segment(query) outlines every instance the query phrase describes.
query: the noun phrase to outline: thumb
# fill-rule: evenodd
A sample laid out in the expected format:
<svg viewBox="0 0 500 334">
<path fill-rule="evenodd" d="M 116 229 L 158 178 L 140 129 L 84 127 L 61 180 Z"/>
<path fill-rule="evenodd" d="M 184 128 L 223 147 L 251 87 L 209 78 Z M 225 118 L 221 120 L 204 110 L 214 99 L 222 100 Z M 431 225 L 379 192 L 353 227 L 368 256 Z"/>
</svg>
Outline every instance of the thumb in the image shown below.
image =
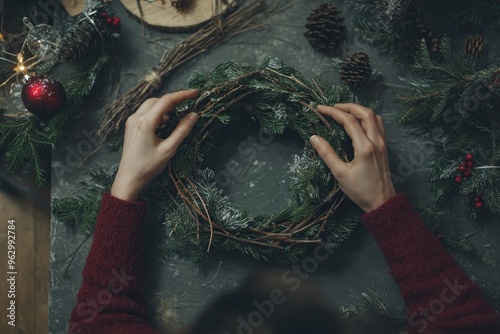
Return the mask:
<svg viewBox="0 0 500 334">
<path fill-rule="evenodd" d="M 317 152 L 321 158 L 329 168 L 334 176 L 334 177 L 338 178 L 337 177 L 343 168 L 345 168 L 344 163 L 338 156 L 330 144 L 323 138 L 314 134 L 310 139 L 310 143 Z"/>
<path fill-rule="evenodd" d="M 198 119 L 198 115 L 195 113 L 190 113 L 181 120 L 169 137 L 164 140 L 159 146 L 167 150 L 173 149 L 175 151 L 183 141 L 190 133 L 196 123 Z"/>
</svg>

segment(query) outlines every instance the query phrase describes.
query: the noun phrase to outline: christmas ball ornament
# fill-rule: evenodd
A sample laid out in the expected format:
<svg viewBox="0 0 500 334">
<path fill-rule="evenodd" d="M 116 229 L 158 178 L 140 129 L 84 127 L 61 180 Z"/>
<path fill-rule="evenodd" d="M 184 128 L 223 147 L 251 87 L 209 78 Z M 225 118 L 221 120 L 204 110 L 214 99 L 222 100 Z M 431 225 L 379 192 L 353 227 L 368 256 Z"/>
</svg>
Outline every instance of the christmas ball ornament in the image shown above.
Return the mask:
<svg viewBox="0 0 500 334">
<path fill-rule="evenodd" d="M 483 207 L 483 203 L 484 202 L 480 201 L 475 203 L 475 207 L 478 209 L 481 209 Z"/>
<path fill-rule="evenodd" d="M 367 54 L 363 52 L 359 51 L 351 55 L 344 61 L 340 65 L 340 70 L 341 80 L 347 84 L 351 89 L 356 90 L 360 89 L 370 81 L 372 72 L 371 70 L 369 58 Z"/>
<path fill-rule="evenodd" d="M 25 23 L 28 27 L 30 29 L 26 38 L 25 43 L 28 48 L 32 54 L 41 58 L 46 59 L 52 59 L 58 57 L 61 47 L 61 36 L 57 30 L 53 27 L 46 24 L 41 24 L 34 26 L 26 20 Z"/>
<path fill-rule="evenodd" d="M 485 50 L 485 42 L 484 37 L 479 35 L 474 35 L 476 36 L 470 35 L 472 36 L 468 36 L 465 40 L 464 47 L 464 52 L 465 56 L 471 57 L 474 58 L 478 58 L 482 56 Z"/>
<path fill-rule="evenodd" d="M 465 160 L 468 161 L 473 161 L 473 154 L 469 154 L 471 153 L 467 154 L 466 153 Z"/>
<path fill-rule="evenodd" d="M 462 181 L 462 177 L 460 176 L 456 176 L 455 179 L 456 184 L 457 183 L 461 183 Z"/>
<path fill-rule="evenodd" d="M 344 33 L 345 27 L 344 22 L 344 18 L 340 16 L 340 10 L 336 7 L 330 4 L 322 2 L 316 7 L 313 10 L 307 18 L 307 21 L 305 26 L 307 30 L 303 33 L 312 47 L 319 50 L 334 53 L 340 50 L 340 45 L 345 41 Z"/>
<path fill-rule="evenodd" d="M 466 171 L 466 167 L 462 165 L 460 166 L 459 166 L 458 170 L 460 171 L 458 172 L 464 173 Z"/>
<path fill-rule="evenodd" d="M 50 118 L 59 112 L 65 104 L 66 94 L 64 87 L 58 79 L 48 75 L 38 75 L 40 76 L 25 77 L 26 82 L 22 90 L 22 95 L 21 93 L 22 100 L 27 110 L 40 118 L 45 119 Z"/>
</svg>

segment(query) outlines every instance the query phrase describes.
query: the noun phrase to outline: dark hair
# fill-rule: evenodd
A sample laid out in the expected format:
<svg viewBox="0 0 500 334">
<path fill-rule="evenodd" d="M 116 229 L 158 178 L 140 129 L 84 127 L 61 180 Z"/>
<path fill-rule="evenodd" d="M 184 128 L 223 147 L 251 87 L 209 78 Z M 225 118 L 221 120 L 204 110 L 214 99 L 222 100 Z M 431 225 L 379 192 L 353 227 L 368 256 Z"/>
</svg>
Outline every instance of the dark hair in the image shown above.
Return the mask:
<svg viewBox="0 0 500 334">
<path fill-rule="evenodd" d="M 334 309 L 319 290 L 309 283 L 302 281 L 293 286 L 285 284 L 282 271 L 261 271 L 248 278 L 239 288 L 220 297 L 210 306 L 201 315 L 191 328 L 190 334 L 307 334 L 311 333 L 318 334 L 345 334 L 342 322 Z"/>
</svg>

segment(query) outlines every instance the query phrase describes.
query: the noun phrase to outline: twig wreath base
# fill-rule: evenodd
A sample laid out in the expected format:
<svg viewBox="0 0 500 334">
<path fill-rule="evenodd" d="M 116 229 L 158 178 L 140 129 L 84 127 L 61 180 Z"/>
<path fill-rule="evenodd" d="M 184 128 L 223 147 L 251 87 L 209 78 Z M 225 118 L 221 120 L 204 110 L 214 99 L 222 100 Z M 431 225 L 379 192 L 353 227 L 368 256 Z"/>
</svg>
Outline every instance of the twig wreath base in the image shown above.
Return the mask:
<svg viewBox="0 0 500 334">
<path fill-rule="evenodd" d="M 164 250 L 166 256 L 173 251 L 200 260 L 213 251 L 239 251 L 260 260 L 274 259 L 280 262 L 292 262 L 310 246 L 320 244 L 333 249 L 350 236 L 358 221 L 358 211 L 342 192 L 326 166 L 316 154 L 309 144 L 309 138 L 314 134 L 320 135 L 328 140 L 344 160 L 352 159 L 352 146 L 342 127 L 318 113 L 316 109 L 317 104 L 332 104 L 349 100 L 350 93 L 345 86 L 329 84 L 314 80 L 305 80 L 295 69 L 286 66 L 278 59 L 272 59 L 259 68 L 230 62 L 219 65 L 211 74 L 195 73 L 189 81 L 189 86 L 203 92 L 197 100 L 187 102 L 175 111 L 168 114 L 164 124 L 156 131 L 160 137 L 167 137 L 181 117 L 188 112 L 196 112 L 200 117 L 196 126 L 170 163 L 165 172 L 154 184 L 149 192 L 155 200 L 158 216 L 164 223 L 167 234 L 174 239 L 166 242 Z M 290 171 L 291 183 L 290 190 L 295 201 L 284 209 L 272 215 L 252 216 L 231 203 L 217 184 L 212 170 L 200 166 L 213 147 L 209 144 L 223 126 L 234 126 L 249 118 L 258 122 L 262 131 L 271 134 L 281 134 L 287 129 L 299 135 L 304 141 L 305 150 L 301 156 L 295 156 Z"/>
</svg>

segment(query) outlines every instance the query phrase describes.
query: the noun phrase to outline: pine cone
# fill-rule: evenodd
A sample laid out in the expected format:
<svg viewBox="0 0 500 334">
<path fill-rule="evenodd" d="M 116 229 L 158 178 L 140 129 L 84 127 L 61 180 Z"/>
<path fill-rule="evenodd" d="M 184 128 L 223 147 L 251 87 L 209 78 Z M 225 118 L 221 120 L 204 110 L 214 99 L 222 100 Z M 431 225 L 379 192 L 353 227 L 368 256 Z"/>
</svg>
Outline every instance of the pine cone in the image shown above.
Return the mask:
<svg viewBox="0 0 500 334">
<path fill-rule="evenodd" d="M 344 61 L 340 65 L 340 70 L 341 80 L 347 84 L 350 88 L 354 90 L 358 90 L 362 88 L 371 78 L 371 69 L 368 55 L 365 53 L 360 51 L 351 55 Z"/>
<path fill-rule="evenodd" d="M 442 61 L 442 54 L 440 48 L 440 39 L 434 35 L 430 28 L 422 24 L 418 24 L 410 40 L 411 45 L 409 45 L 410 50 L 410 54 L 412 54 L 420 48 L 423 39 L 424 39 L 428 49 L 430 58 L 436 61 Z"/>
<path fill-rule="evenodd" d="M 476 36 L 470 35 L 465 40 L 464 48 L 464 52 L 465 56 L 467 56 L 475 58 L 481 57 L 483 55 L 485 48 L 485 40 L 483 36 L 477 35 Z"/>
<path fill-rule="evenodd" d="M 190 3 L 191 0 L 171 0 L 171 5 L 176 8 L 176 9 L 181 11 L 186 9 L 189 7 Z"/>
<path fill-rule="evenodd" d="M 307 30 L 304 33 L 305 38 L 306 37 L 313 48 L 320 50 L 334 53 L 338 51 L 341 43 L 345 40 L 344 35 L 345 26 L 344 25 L 344 18 L 339 15 L 341 13 L 338 8 L 330 4 L 322 2 L 311 12 L 307 19 L 306 25 L 305 26 Z"/>
<path fill-rule="evenodd" d="M 84 55 L 96 48 L 105 41 L 108 41 L 112 39 L 112 33 L 109 26 L 106 22 L 106 20 L 99 15 L 97 15 L 92 19 L 92 23 L 89 19 L 84 19 L 79 23 L 74 25 L 66 34 L 63 39 L 58 60 L 64 63 L 68 63 L 79 59 Z"/>
</svg>

